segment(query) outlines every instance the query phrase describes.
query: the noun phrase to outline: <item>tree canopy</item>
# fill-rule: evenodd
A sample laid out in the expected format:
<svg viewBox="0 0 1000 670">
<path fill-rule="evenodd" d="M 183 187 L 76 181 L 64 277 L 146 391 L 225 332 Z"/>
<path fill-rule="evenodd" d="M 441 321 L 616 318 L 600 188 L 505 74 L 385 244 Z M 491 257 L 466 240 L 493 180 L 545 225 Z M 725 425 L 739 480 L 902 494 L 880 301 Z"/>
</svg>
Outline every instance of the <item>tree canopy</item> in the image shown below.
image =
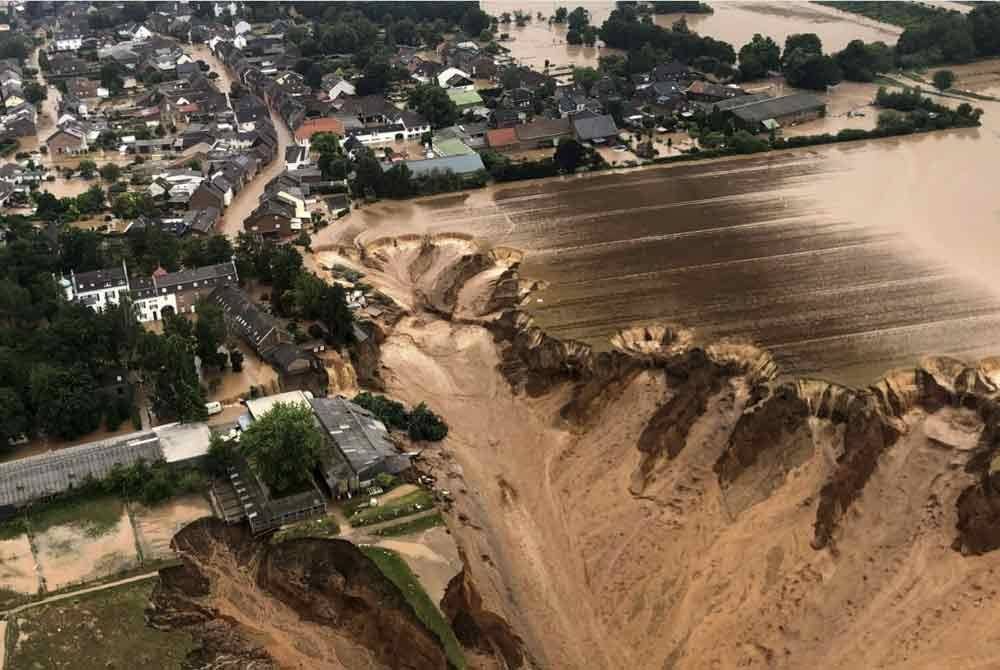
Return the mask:
<svg viewBox="0 0 1000 670">
<path fill-rule="evenodd" d="M 312 469 L 318 464 L 324 437 L 316 425 L 311 408 L 298 403 L 276 403 L 269 411 L 255 421 L 241 435 L 239 448 L 259 476 L 276 495 L 298 491 L 310 485 Z"/>
<path fill-rule="evenodd" d="M 739 67 L 741 78 L 745 80 L 760 78 L 766 76 L 769 71 L 780 69 L 781 63 L 780 57 L 781 53 L 780 47 L 769 37 L 765 37 L 756 33 L 751 40 L 739 50 Z"/>
<path fill-rule="evenodd" d="M 433 127 L 438 128 L 452 125 L 459 119 L 459 111 L 455 104 L 448 96 L 445 90 L 433 84 L 426 84 L 413 88 L 409 94 L 408 103 L 409 107 L 415 110 L 430 122 Z"/>
</svg>

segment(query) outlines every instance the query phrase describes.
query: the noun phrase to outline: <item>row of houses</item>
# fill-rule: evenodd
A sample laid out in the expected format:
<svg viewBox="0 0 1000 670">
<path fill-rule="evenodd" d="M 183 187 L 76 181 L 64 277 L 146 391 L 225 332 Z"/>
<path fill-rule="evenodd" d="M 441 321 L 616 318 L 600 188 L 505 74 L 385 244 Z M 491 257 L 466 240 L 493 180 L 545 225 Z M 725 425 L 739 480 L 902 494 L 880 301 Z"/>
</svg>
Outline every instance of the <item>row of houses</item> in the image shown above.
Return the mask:
<svg viewBox="0 0 1000 670">
<path fill-rule="evenodd" d="M 97 311 L 101 311 L 112 305 L 118 305 L 127 299 L 131 302 L 134 314 L 140 322 L 159 321 L 169 314 L 194 314 L 198 303 L 219 287 L 233 285 L 239 281 L 235 263 L 231 262 L 171 272 L 159 268 L 149 277 L 130 277 L 126 263 L 123 261 L 121 266 L 80 273 L 71 272 L 59 281 L 66 299 L 84 304 Z"/>
</svg>

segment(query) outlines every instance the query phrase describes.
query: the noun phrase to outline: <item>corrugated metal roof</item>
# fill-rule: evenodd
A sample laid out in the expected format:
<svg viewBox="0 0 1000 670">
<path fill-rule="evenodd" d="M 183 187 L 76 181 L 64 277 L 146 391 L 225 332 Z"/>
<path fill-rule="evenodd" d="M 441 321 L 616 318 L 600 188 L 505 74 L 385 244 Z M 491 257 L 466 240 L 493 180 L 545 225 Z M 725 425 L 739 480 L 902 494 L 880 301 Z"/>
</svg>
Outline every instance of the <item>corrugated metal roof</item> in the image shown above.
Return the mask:
<svg viewBox="0 0 1000 670">
<path fill-rule="evenodd" d="M 391 462 L 399 455 L 389 437 L 386 427 L 365 409 L 341 397 L 332 398 L 314 398 L 310 402 L 317 417 L 354 474 L 362 480 L 369 479 L 379 472 L 388 471 Z M 339 458 L 330 463 L 335 467 Z"/>
</svg>

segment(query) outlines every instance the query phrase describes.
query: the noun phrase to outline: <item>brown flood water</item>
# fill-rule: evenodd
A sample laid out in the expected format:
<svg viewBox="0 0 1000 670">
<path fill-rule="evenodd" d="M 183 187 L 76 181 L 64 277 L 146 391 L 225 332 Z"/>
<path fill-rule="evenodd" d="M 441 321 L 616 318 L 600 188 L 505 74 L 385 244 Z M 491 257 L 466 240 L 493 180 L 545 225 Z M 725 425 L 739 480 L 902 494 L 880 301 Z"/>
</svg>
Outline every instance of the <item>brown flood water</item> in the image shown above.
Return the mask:
<svg viewBox="0 0 1000 670">
<path fill-rule="evenodd" d="M 901 32 L 900 28 L 829 8 L 802 2 L 728 2 L 712 1 L 713 14 L 671 14 L 655 16 L 655 23 L 667 28 L 684 15 L 691 30 L 728 42 L 737 50 L 757 33 L 772 37 L 781 46 L 789 34 L 811 32 L 819 35 L 827 52 L 841 50 L 851 39 L 862 39 L 867 42 L 880 41 L 893 45 Z M 501 32 L 508 32 L 513 40 L 504 43 L 516 60 L 541 70 L 547 58 L 553 66 L 585 66 L 596 67 L 599 57 L 620 52 L 614 49 L 599 47 L 570 46 L 565 43 L 566 25 L 549 25 L 547 17 L 553 15 L 557 6 L 564 5 L 568 8 L 582 6 L 590 12 L 592 25 L 600 26 L 613 9 L 614 3 L 597 1 L 568 3 L 552 2 L 519 2 L 515 0 L 484 0 L 481 5 L 485 12 L 495 16 L 519 9 L 532 12 L 533 20 L 523 27 L 501 26 Z M 539 21 L 536 16 L 540 11 L 547 20 Z"/>
<path fill-rule="evenodd" d="M 1000 203 L 994 174 L 1000 152 L 1000 103 L 982 102 L 986 114 L 982 128 L 770 154 L 764 156 L 523 183 L 410 203 L 384 203 L 352 213 L 347 230 L 366 228 L 362 240 L 411 231 L 462 232 L 527 251 L 521 274 L 548 284 L 532 297 L 529 309 L 549 332 L 606 347 L 608 335 L 625 326 L 667 320 L 695 328 L 706 337 L 749 340 L 770 348 L 786 373 L 817 375 L 848 383 L 868 383 L 890 367 L 913 363 L 921 354 L 948 353 L 972 358 L 1000 352 L 1000 276 L 993 252 L 1000 240 Z"/>
</svg>

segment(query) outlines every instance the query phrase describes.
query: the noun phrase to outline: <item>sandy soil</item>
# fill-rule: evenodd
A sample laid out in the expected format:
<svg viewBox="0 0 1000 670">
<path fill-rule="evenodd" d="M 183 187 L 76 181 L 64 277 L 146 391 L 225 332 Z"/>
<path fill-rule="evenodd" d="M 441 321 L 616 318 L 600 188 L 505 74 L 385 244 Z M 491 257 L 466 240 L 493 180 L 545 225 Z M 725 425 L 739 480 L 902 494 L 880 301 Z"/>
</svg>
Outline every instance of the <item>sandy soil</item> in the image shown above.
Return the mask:
<svg viewBox="0 0 1000 670">
<path fill-rule="evenodd" d="M 40 570 L 47 590 L 52 591 L 68 586 L 103 578 L 137 566 L 138 562 L 134 533 L 127 515 L 123 510 L 120 520 L 115 526 L 99 537 L 90 537 L 83 529 L 71 524 L 54 526 L 35 536 L 36 554 Z"/>
<path fill-rule="evenodd" d="M 37 593 L 39 588 L 39 580 L 28 537 L 24 534 L 12 539 L 0 540 L 0 586 L 4 589 L 27 595 L 33 595 Z"/>
<path fill-rule="evenodd" d="M 156 560 L 172 557 L 174 553 L 170 546 L 171 539 L 182 527 L 199 518 L 213 515 L 213 511 L 207 499 L 200 495 L 187 495 L 173 499 L 162 505 L 152 508 L 148 508 L 138 504 L 133 507 L 133 515 L 137 541 L 144 560 Z"/>
<path fill-rule="evenodd" d="M 455 542 L 446 527 L 438 526 L 416 534 L 378 541 L 374 545 L 399 553 L 420 581 L 433 602 L 440 603 L 443 597 L 449 581 L 462 569 L 462 562 L 458 554 Z"/>
<path fill-rule="evenodd" d="M 815 551 L 810 546 L 818 494 L 843 436 L 817 421 L 803 462 L 778 478 L 753 471 L 723 493 L 712 470 L 747 399 L 740 377 L 723 386 L 693 427 L 678 457 L 656 459 L 646 476 L 637 478 L 640 455 L 635 445 L 653 413 L 675 393 L 655 371 L 642 372 L 616 392 L 599 397 L 586 426 L 568 426 L 557 417 L 568 390 L 561 386 L 534 398 L 515 393 L 497 371 L 499 356 L 492 336 L 478 324 L 447 322 L 418 310 L 398 324 L 381 350 L 388 393 L 409 403 L 424 401 L 447 418 L 451 431 L 439 450 L 425 458 L 443 486 L 457 495 L 450 524 L 488 607 L 505 614 L 543 668 L 939 668 L 987 668 L 1000 659 L 1000 642 L 989 633 L 990 622 L 1000 613 L 996 585 L 1000 556 L 966 558 L 953 550 L 956 496 L 972 479 L 961 468 L 978 425 L 968 413 L 909 414 L 909 432 L 882 458 L 875 475 L 849 513 L 833 550 Z M 402 251 L 368 281 L 400 293 L 411 255 Z"/>
<path fill-rule="evenodd" d="M 335 634 L 330 628 L 303 620 L 293 609 L 258 589 L 252 575 L 239 566 L 230 552 L 221 546 L 210 562 L 199 565 L 211 579 L 211 605 L 224 615 L 231 617 L 249 637 L 265 647 L 270 655 L 284 668 L 294 669 L 319 668 L 334 670 L 374 670 L 380 667 L 368 651 Z"/>
</svg>

